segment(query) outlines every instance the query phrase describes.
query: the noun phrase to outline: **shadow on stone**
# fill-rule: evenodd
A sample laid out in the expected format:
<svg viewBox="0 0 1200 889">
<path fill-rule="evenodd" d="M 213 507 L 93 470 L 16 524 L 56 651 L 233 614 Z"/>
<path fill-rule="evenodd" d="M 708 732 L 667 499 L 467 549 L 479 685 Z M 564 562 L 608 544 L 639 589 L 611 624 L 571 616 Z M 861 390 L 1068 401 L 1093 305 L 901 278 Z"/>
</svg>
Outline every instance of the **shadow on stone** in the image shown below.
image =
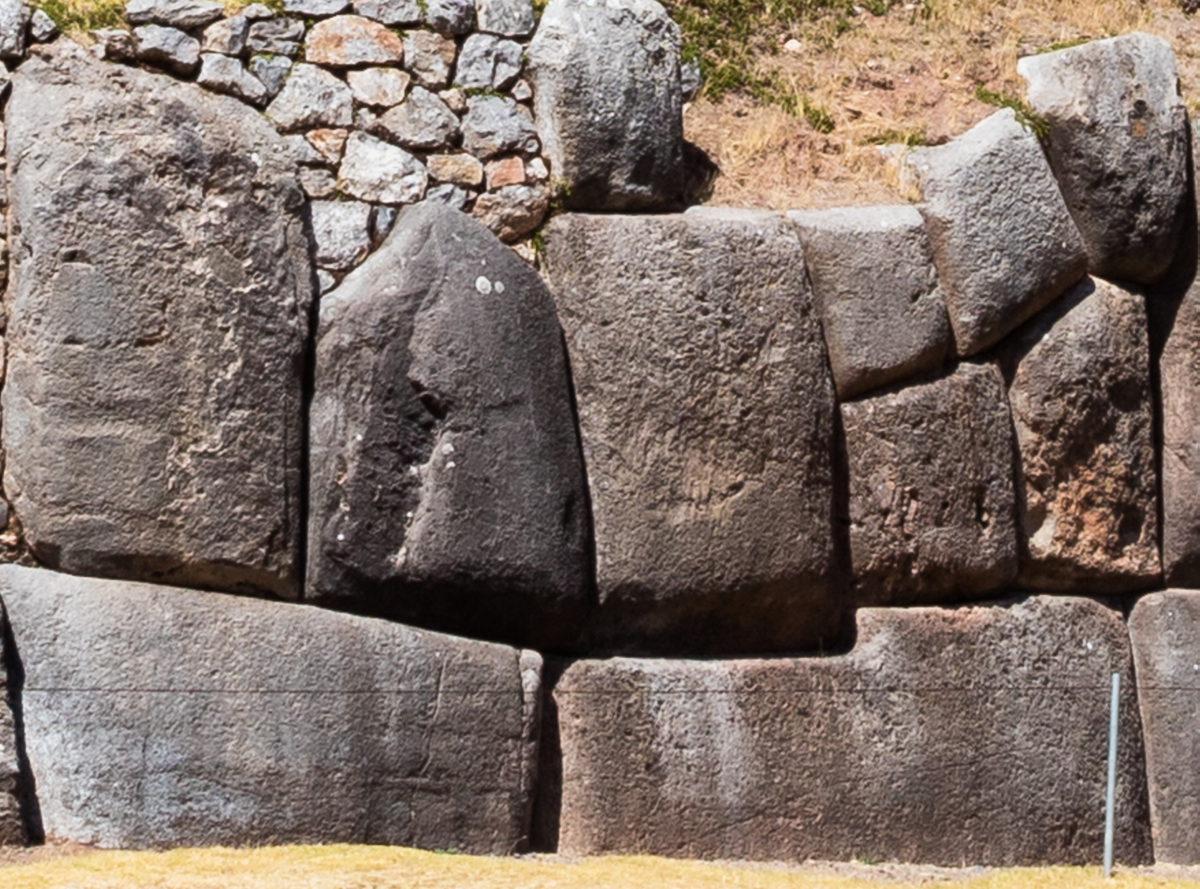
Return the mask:
<svg viewBox="0 0 1200 889">
<path fill-rule="evenodd" d="M 0 669 L 7 678 L 8 704 L 14 722 L 18 771 L 17 798 L 27 844 L 39 845 L 46 841 L 36 784 L 26 749 L 24 726 L 23 695 L 25 673 L 6 612 L 0 602 Z"/>
</svg>

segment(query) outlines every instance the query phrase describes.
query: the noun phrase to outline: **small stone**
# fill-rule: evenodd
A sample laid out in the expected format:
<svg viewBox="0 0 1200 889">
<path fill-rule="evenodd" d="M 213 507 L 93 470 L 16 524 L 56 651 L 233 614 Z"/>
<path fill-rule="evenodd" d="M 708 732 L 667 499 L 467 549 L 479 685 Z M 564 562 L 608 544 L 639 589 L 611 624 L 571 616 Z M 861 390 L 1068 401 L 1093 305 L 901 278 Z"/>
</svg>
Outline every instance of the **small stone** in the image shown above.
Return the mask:
<svg viewBox="0 0 1200 889">
<path fill-rule="evenodd" d="M 549 190 L 542 186 L 512 185 L 478 196 L 473 214 L 504 242 L 515 241 L 536 229 L 544 219 L 549 209 Z"/>
<path fill-rule="evenodd" d="M 251 52 L 290 56 L 296 55 L 304 38 L 305 30 L 303 22 L 290 18 L 277 18 L 256 22 L 251 25 L 247 42 Z"/>
<path fill-rule="evenodd" d="M 471 193 L 458 186 L 450 184 L 442 184 L 428 190 L 425 197 L 425 201 L 445 205 L 457 210 L 464 211 L 472 195 Z"/>
<path fill-rule="evenodd" d="M 484 34 L 472 34 L 464 42 L 455 74 L 456 86 L 468 89 L 505 89 L 520 73 L 523 49 L 518 42 Z"/>
<path fill-rule="evenodd" d="M 332 173 L 325 169 L 313 167 L 302 167 L 299 172 L 299 179 L 301 187 L 307 196 L 311 199 L 331 198 L 335 195 L 337 188 L 336 180 Z"/>
<path fill-rule="evenodd" d="M 520 107 L 509 98 L 488 96 L 477 96 L 468 98 L 468 111 L 462 125 L 464 148 L 475 156 L 485 160 L 503 152 L 510 151 L 533 154 L 538 151 L 537 129 L 527 116 L 521 113 Z"/>
<path fill-rule="evenodd" d="M 164 25 L 185 30 L 202 28 L 224 17 L 224 7 L 222 3 L 205 0 L 130 0 L 126 7 L 125 14 L 126 20 L 135 25 L 148 24 Z"/>
<path fill-rule="evenodd" d="M 437 182 L 450 183 L 471 188 L 478 187 L 484 180 L 484 166 L 479 160 L 468 154 L 438 154 L 427 157 L 428 174 Z"/>
<path fill-rule="evenodd" d="M 534 27 L 534 10 L 530 0 L 476 0 L 476 12 L 479 31 L 509 37 L 526 37 L 533 33 Z"/>
<path fill-rule="evenodd" d="M 122 29 L 100 29 L 91 32 L 92 37 L 95 41 L 93 52 L 98 59 L 116 61 L 130 61 L 136 58 L 136 40 L 130 31 Z"/>
<path fill-rule="evenodd" d="M 407 72 L 393 68 L 368 68 L 363 70 L 352 70 L 347 73 L 347 79 L 351 92 L 356 100 L 364 104 L 379 107 L 391 107 L 398 104 L 403 100 L 412 78 Z"/>
<path fill-rule="evenodd" d="M 521 79 L 516 81 L 511 88 L 510 93 L 513 99 L 522 103 L 527 102 L 531 99 L 533 94 L 532 89 L 526 80 Z"/>
<path fill-rule="evenodd" d="M 334 16 L 346 9 L 349 4 L 350 0 L 283 0 L 284 11 L 290 14 L 307 17 L 324 16 Z"/>
<path fill-rule="evenodd" d="M 332 166 L 336 166 L 341 160 L 349 132 L 345 129 L 317 129 L 307 133 L 305 137 L 325 162 Z"/>
<path fill-rule="evenodd" d="M 404 40 L 404 54 L 407 61 L 407 67 L 421 84 L 430 89 L 442 89 L 448 86 L 451 68 L 454 64 L 457 48 L 454 41 L 434 32 L 423 30 L 415 30 L 407 33 Z"/>
<path fill-rule="evenodd" d="M 394 207 L 383 205 L 378 205 L 373 208 L 370 221 L 370 235 L 373 248 L 378 248 L 392 229 L 399 211 Z"/>
<path fill-rule="evenodd" d="M 343 191 L 360 199 L 379 203 L 400 204 L 413 203 L 422 199 L 427 183 L 426 168 L 414 157 L 402 149 L 360 132 L 354 132 L 348 139 L 343 160 L 339 172 L 339 183 Z"/>
<path fill-rule="evenodd" d="M 467 110 L 466 94 L 462 90 L 455 88 L 440 91 L 437 95 L 452 111 L 459 115 L 464 114 Z"/>
<path fill-rule="evenodd" d="M 276 14 L 274 10 L 261 3 L 253 3 L 241 10 L 240 15 L 249 21 L 255 22 L 274 18 Z"/>
<path fill-rule="evenodd" d="M 282 90 L 266 111 L 267 116 L 282 130 L 349 126 L 352 121 L 353 97 L 346 84 L 328 72 L 312 64 L 297 63 Z"/>
<path fill-rule="evenodd" d="M 535 182 L 545 182 L 549 177 L 549 173 L 544 160 L 540 157 L 535 157 L 526 164 L 526 175 L 528 180 Z"/>
<path fill-rule="evenodd" d="M 698 96 L 703 85 L 701 70 L 697 61 L 693 59 L 681 65 L 680 73 L 681 83 L 681 97 L 684 102 L 690 102 Z"/>
<path fill-rule="evenodd" d="M 318 266 L 334 270 L 346 270 L 356 264 L 371 248 L 368 228 L 371 210 L 370 204 L 354 201 L 313 201 L 311 205 L 313 238 L 315 243 L 315 261 Z"/>
<path fill-rule="evenodd" d="M 279 55 L 254 55 L 249 62 L 249 71 L 262 82 L 266 91 L 268 98 L 274 98 L 282 89 L 290 73 L 293 64 L 291 60 L 285 56 Z"/>
<path fill-rule="evenodd" d="M 161 65 L 181 74 L 189 74 L 194 71 L 199 63 L 200 49 L 199 42 L 182 31 L 175 28 L 156 25 L 147 25 L 134 29 L 134 35 L 136 42 L 136 57 L 140 60 Z"/>
<path fill-rule="evenodd" d="M 380 120 L 380 125 L 397 141 L 404 146 L 418 149 L 435 150 L 447 148 L 459 134 L 459 119 L 437 96 L 420 86 L 415 86 L 404 102 L 384 114 Z"/>
<path fill-rule="evenodd" d="M 379 116 L 373 109 L 366 107 L 361 107 L 356 111 L 355 118 L 355 127 L 359 130 L 382 138 L 387 135 L 383 130 L 379 122 Z"/>
<path fill-rule="evenodd" d="M 470 31 L 474 22 L 475 8 L 474 0 L 426 0 L 424 18 L 427 24 L 436 31 L 445 34 L 460 35 Z"/>
<path fill-rule="evenodd" d="M 486 167 L 487 186 L 489 191 L 494 191 L 504 186 L 524 184 L 525 180 L 525 165 L 520 157 L 511 156 L 498 160 L 489 162 Z"/>
<path fill-rule="evenodd" d="M 233 17 L 219 21 L 209 26 L 204 32 L 201 51 L 219 53 L 231 56 L 238 56 L 245 50 L 250 26 L 249 20 L 243 15 L 238 15 Z"/>
<path fill-rule="evenodd" d="M 404 25 L 415 25 L 421 21 L 422 16 L 420 0 L 354 0 L 354 9 L 358 14 L 389 26 Z"/>
<path fill-rule="evenodd" d="M 24 58 L 27 45 L 26 35 L 30 24 L 31 9 L 23 0 L 0 0 L 0 59 L 15 61 Z"/>
<path fill-rule="evenodd" d="M 59 33 L 59 29 L 56 23 L 42 9 L 35 9 L 31 15 L 29 34 L 35 42 L 44 43 L 52 41 Z"/>
<path fill-rule="evenodd" d="M 257 105 L 265 105 L 269 98 L 266 88 L 261 81 L 248 71 L 239 59 L 217 53 L 204 53 L 201 57 L 201 69 L 196 82 L 215 92 L 231 95 Z"/>
<path fill-rule="evenodd" d="M 326 163 L 323 157 L 314 149 L 305 136 L 299 135 L 289 135 L 284 138 L 285 145 L 297 164 L 308 166 L 320 166 Z"/>
<path fill-rule="evenodd" d="M 339 15 L 316 23 L 308 33 L 305 55 L 307 61 L 317 64 L 339 67 L 386 64 L 399 64 L 403 58 L 403 43 L 397 35 L 379 23 L 358 15 Z"/>
</svg>

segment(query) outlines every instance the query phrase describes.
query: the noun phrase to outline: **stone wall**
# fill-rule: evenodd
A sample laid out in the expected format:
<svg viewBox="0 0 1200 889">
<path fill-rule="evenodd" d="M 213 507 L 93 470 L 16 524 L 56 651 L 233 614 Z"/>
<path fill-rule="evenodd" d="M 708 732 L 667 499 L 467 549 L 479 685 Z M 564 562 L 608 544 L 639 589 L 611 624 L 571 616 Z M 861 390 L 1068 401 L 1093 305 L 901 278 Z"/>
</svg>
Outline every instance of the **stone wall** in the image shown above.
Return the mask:
<svg viewBox="0 0 1200 889">
<path fill-rule="evenodd" d="M 209 0 L 131 0 L 127 27 L 62 38 L 46 14 L 1 0 L 6 213 L 0 597 L 0 843 L 63 839 L 111 847 L 283 842 L 378 842 L 504 854 L 524 848 L 745 858 L 872 857 L 951 864 L 1088 863 L 1100 858 L 1109 676 L 1122 675 L 1118 860 L 1199 862 L 1196 708 L 1200 699 L 1200 534 L 1194 151 L 1171 54 L 1162 40 L 1134 33 L 1021 61 L 1044 138 L 1005 110 L 953 141 L 899 157 L 921 196 L 915 205 L 775 213 L 685 205 L 678 31 L 654 0 L 552 0 L 540 17 L 522 0 L 298 0 L 230 12 Z"/>
</svg>

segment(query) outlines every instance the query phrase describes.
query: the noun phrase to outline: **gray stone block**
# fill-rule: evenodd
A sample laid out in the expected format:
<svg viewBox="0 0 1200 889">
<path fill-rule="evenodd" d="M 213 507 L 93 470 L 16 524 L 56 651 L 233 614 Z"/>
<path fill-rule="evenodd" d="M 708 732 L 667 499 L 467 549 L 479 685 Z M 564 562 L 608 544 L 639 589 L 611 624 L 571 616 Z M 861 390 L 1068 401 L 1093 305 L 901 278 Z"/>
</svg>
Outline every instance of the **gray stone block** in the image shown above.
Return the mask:
<svg viewBox="0 0 1200 889">
<path fill-rule="evenodd" d="M 1144 729 L 1150 816 L 1156 861 L 1178 864 L 1200 864 L 1200 773 L 1196 768 L 1200 755 L 1200 591 L 1169 590 L 1141 597 L 1130 614 L 1129 627 L 1136 667 L 1138 699 Z"/>
<path fill-rule="evenodd" d="M 10 664 L 16 665 L 7 639 L 3 608 L 0 606 L 0 847 L 11 845 L 23 845 L 27 839 L 21 800 L 25 789 L 18 751 L 18 738 L 16 728 L 16 716 L 13 706 L 15 677 L 10 679 L 9 674 Z"/>
<path fill-rule="evenodd" d="M 626 651 L 724 652 L 786 650 L 817 645 L 836 630 L 838 613 L 833 566 L 833 393 L 797 231 L 780 214 L 710 208 L 671 216 L 562 215 L 546 227 L 546 267 L 570 353 L 594 519 L 600 611 L 594 644 Z"/>
<path fill-rule="evenodd" d="M 1122 674 L 1115 859 L 1126 866 L 1150 861 L 1144 766 L 1129 643 L 1121 613 L 1081 598 L 1036 597 L 1004 606 L 859 610 L 857 644 L 849 654 L 828 658 L 702 661 L 614 659 L 576 662 L 550 681 L 534 836 L 535 846 L 573 855 L 648 854 L 684 857 L 787 860 L 868 858 L 950 865 L 1096 864 L 1102 857 L 1110 673 Z M 1195 757 L 1178 759 L 1192 783 Z"/>
<path fill-rule="evenodd" d="M 1010 378 L 1009 393 L 1018 453 L 1018 497 L 1022 550 L 1018 584 L 1028 589 L 1115 593 L 1150 587 L 1160 578 L 1157 508 L 1157 480 L 1147 318 L 1144 297 L 1107 282 L 1088 277 L 1011 338 L 1003 348 Z"/>
<path fill-rule="evenodd" d="M 1036 138 L 1017 122 L 1011 109 L 994 114 L 947 145 L 915 150 L 909 158 L 917 173 L 925 203 L 922 207 L 959 355 L 973 355 L 994 344 L 1078 281 L 1087 271 L 1087 252 Z"/>
<path fill-rule="evenodd" d="M 1149 283 L 1167 271 L 1183 228 L 1188 187 L 1188 144 L 1187 113 L 1180 91 L 1175 57 L 1167 40 L 1144 33 L 1134 33 L 1021 59 L 1017 70 L 1028 82 L 1028 100 L 1036 112 L 1048 121 L 1047 152 L 1067 205 L 1088 249 L 1090 272 L 1103 277 Z"/>
<path fill-rule="evenodd" d="M 680 80 L 680 31 L 656 0 L 550 0 L 528 49 L 528 69 L 534 89 L 538 131 L 546 157 L 558 180 L 564 207 L 580 210 L 675 209 L 683 200 L 682 103 Z"/>
<path fill-rule="evenodd" d="M 76 573 L 289 595 L 297 593 L 303 415 L 301 376 L 312 291 L 301 195 L 285 145 L 259 113 L 241 103 L 159 75 L 100 62 L 70 41 L 61 41 L 15 74 L 8 110 L 14 261 L 8 299 L 8 371 L 3 393 L 5 488 L 35 555 L 49 566 Z"/>
<path fill-rule="evenodd" d="M 917 208 L 903 205 L 790 212 L 788 217 L 800 227 L 806 264 L 820 311 L 835 384 L 840 398 L 850 398 L 869 390 L 939 366 L 955 347 L 923 220 Z"/>
<path fill-rule="evenodd" d="M 402 212 L 382 247 L 322 300 L 311 421 L 308 593 L 317 601 L 371 611 L 426 626 L 488 638 L 515 639 L 556 647 L 570 643 L 576 633 L 589 588 L 586 492 L 578 436 L 572 415 L 566 358 L 552 300 L 536 273 L 478 223 L 449 207 L 427 202 Z"/>
<path fill-rule="evenodd" d="M 1003 378 L 996 364 L 962 364 L 946 377 L 841 405 L 849 472 L 849 540 L 856 599 L 861 604 L 891 605 L 930 604 L 979 596 L 1014 581 L 1019 566 L 1013 476 L 1013 437 Z"/>
<path fill-rule="evenodd" d="M 539 655 L 308 607 L 121 582 L 86 579 L 9 565 L 0 567 L 0 591 L 25 676 L 22 695 L 25 740 L 46 837 L 112 848 L 350 842 L 390 844 L 501 854 L 512 852 L 527 834 L 540 684 Z"/>
</svg>

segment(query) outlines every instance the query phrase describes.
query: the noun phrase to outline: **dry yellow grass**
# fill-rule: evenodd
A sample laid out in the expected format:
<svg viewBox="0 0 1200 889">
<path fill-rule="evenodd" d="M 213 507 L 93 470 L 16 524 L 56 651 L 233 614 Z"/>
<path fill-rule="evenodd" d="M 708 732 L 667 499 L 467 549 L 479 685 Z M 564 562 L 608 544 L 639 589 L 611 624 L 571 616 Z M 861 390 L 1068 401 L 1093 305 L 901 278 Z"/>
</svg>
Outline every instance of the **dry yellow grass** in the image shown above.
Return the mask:
<svg viewBox="0 0 1200 889">
<path fill-rule="evenodd" d="M 925 876 L 921 883 L 861 878 L 782 867 L 718 864 L 643 857 L 602 857 L 573 862 L 450 855 L 396 848 L 360 846 L 304 846 L 245 850 L 199 849 L 164 852 L 102 852 L 0 870 L 0 883 L 7 889 L 142 889 L 392 889 L 620 889 L 737 889 L 864 889 L 885 884 L 898 889 L 948 880 L 966 889 L 1194 889 L 1200 882 L 1135 871 L 1118 873 L 1115 879 L 1104 880 L 1098 868 L 1047 868 L 989 871 L 974 877 L 962 872 L 947 876 Z"/>
</svg>

